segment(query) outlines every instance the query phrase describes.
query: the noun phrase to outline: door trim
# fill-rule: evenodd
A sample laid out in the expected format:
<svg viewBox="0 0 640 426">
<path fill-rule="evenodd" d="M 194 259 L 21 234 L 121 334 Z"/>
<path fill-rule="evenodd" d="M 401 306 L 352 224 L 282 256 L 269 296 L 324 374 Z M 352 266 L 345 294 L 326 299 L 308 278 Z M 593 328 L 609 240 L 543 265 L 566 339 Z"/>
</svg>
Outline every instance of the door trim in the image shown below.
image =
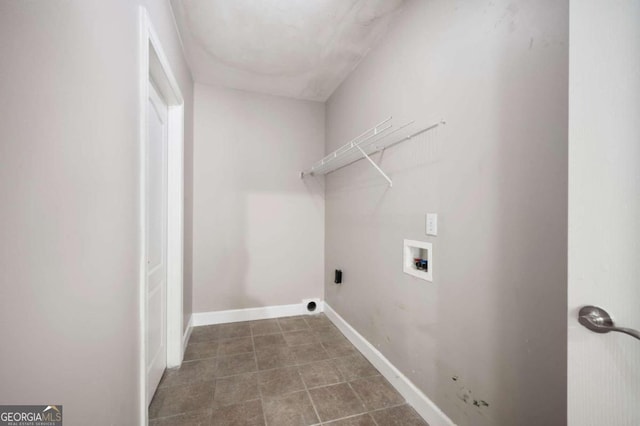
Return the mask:
<svg viewBox="0 0 640 426">
<path fill-rule="evenodd" d="M 184 173 L 183 165 L 184 149 L 184 99 L 146 9 L 140 6 L 139 68 L 139 233 L 138 237 L 139 253 L 139 386 L 140 425 L 148 424 L 146 361 L 147 350 L 146 343 L 147 319 L 146 283 L 146 266 L 147 251 L 145 234 L 146 224 L 146 175 L 147 123 L 147 104 L 149 95 L 148 84 L 152 80 L 168 106 L 167 175 L 167 310 L 167 367 L 179 367 L 184 356 L 183 337 L 183 211 Z"/>
</svg>

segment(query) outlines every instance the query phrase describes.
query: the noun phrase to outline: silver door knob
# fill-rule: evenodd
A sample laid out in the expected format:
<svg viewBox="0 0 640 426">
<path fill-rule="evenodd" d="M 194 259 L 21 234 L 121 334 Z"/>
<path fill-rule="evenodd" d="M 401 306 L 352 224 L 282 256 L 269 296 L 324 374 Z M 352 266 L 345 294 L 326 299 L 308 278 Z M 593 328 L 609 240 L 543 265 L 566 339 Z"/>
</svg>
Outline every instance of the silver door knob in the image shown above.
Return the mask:
<svg viewBox="0 0 640 426">
<path fill-rule="evenodd" d="M 627 334 L 639 340 L 640 340 L 640 332 L 633 329 L 615 326 L 615 325 L 611 317 L 604 309 L 593 306 L 585 306 L 580 309 L 578 319 L 579 323 L 590 330 L 598 333 L 619 332 Z"/>
</svg>

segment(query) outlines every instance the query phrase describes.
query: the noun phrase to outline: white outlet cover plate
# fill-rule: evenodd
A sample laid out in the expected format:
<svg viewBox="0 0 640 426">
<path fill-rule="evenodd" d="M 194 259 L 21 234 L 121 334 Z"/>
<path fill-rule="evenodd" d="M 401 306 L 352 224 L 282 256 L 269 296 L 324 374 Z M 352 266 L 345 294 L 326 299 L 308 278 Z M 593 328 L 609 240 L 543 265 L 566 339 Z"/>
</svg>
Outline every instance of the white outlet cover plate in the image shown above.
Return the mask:
<svg viewBox="0 0 640 426">
<path fill-rule="evenodd" d="M 426 216 L 426 221 L 425 225 L 426 229 L 426 234 L 428 235 L 437 236 L 438 228 L 437 224 L 438 220 L 437 215 L 436 213 L 427 213 Z"/>
</svg>

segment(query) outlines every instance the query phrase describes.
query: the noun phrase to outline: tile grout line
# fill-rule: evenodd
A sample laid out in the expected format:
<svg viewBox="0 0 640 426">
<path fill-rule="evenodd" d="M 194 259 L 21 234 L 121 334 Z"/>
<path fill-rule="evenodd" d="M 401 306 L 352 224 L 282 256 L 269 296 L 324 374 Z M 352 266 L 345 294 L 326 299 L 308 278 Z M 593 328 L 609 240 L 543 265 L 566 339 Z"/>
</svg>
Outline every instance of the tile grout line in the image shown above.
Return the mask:
<svg viewBox="0 0 640 426">
<path fill-rule="evenodd" d="M 314 423 L 317 424 L 321 424 L 322 420 L 319 415 L 318 411 L 314 402 L 311 396 L 308 388 L 306 383 L 303 378 L 299 368 L 297 367 L 296 366 L 296 370 L 302 382 L 310 402 L 315 413 L 319 423 Z"/>
<path fill-rule="evenodd" d="M 348 379 L 340 372 L 342 380 L 338 382 L 310 388 L 303 379 L 301 369 L 311 364 L 319 362 L 326 362 L 335 367 L 335 360 L 364 355 L 347 340 L 352 349 L 349 353 L 322 359 L 298 363 L 297 356 L 294 365 L 276 367 L 264 370 L 259 370 L 255 337 L 288 333 L 283 331 L 280 322 L 276 319 L 277 326 L 280 332 L 255 335 L 251 327 L 249 328 L 250 334 L 245 336 L 221 339 L 215 339 L 199 343 L 210 343 L 251 338 L 252 351 L 213 357 L 196 359 L 184 362 L 212 360 L 216 363 L 217 370 L 219 358 L 225 358 L 252 353 L 256 368 L 255 373 L 257 377 L 257 382 L 259 397 L 263 410 L 263 419 L 266 426 L 268 425 L 264 408 L 265 400 L 259 384 L 259 373 L 286 368 L 295 368 L 303 385 L 318 421 L 310 426 L 328 425 L 332 423 L 360 416 L 368 416 L 375 425 L 380 425 L 372 415 L 377 412 L 407 405 L 411 407 L 405 400 L 401 403 L 368 411 L 361 396 L 353 389 L 352 382 L 382 375 L 374 366 L 376 374 Z M 325 423 L 321 420 L 315 403 L 311 397 L 310 390 L 333 386 L 346 383 L 349 389 L 353 392 L 365 411 L 352 415 L 329 420 Z M 315 346 L 321 348 L 329 356 L 324 344 L 346 337 L 340 332 L 340 337 L 332 338 L 327 340 L 297 345 L 289 345 L 287 341 L 286 345 L 269 345 L 265 347 L 279 347 L 291 349 L 302 346 Z M 213 378 L 214 387 L 208 411 L 211 419 L 218 380 L 244 375 L 253 372 L 244 372 Z M 306 318 L 302 318 L 309 328 L 300 330 L 293 330 L 289 332 L 307 331 L 313 334 L 315 330 L 308 322 Z M 188 412 L 182 412 L 168 416 L 158 417 L 153 420 L 168 419 L 182 415 Z M 184 386 L 205 382 L 196 380 L 196 381 L 165 387 Z M 299 391 L 295 391 L 281 395 L 285 396 Z M 221 349 L 217 348 L 216 354 Z"/>
<path fill-rule="evenodd" d="M 401 402 L 403 403 L 394 404 L 387 407 L 380 408 L 368 411 L 367 413 L 372 413 L 386 410 L 399 407 L 406 405 L 410 405 L 405 401 Z"/>
<path fill-rule="evenodd" d="M 290 348 L 293 347 L 300 346 L 317 344 L 322 346 L 325 351 L 324 343 L 330 342 L 335 340 L 346 339 L 342 334 L 341 337 L 327 340 L 309 343 L 305 343 L 298 345 L 289 345 L 288 342 L 285 346 Z M 348 340 L 347 341 L 353 348 L 355 352 L 348 355 L 342 355 L 326 358 L 329 360 L 351 356 L 359 354 L 362 355 Z M 205 359 L 216 358 L 220 356 L 213 357 L 201 358 L 185 361 L 182 363 L 188 363 Z M 218 339 L 205 342 L 198 342 L 195 344 L 202 343 L 209 343 L 218 342 L 218 344 L 220 340 L 230 340 L 228 339 Z M 262 335 L 258 335 L 254 337 L 266 336 L 270 335 L 283 334 L 284 332 L 279 333 L 270 333 Z M 225 355 L 223 356 L 231 356 L 249 353 L 248 351 L 240 353 Z M 253 339 L 253 334 L 246 336 L 244 336 L 237 339 L 250 337 Z M 303 330 L 295 330 L 298 331 L 305 331 Z M 254 345 L 254 352 L 255 350 L 255 343 Z M 277 346 L 275 345 L 268 345 L 271 346 Z"/>
<path fill-rule="evenodd" d="M 367 408 L 364 402 L 357 392 L 354 390 L 350 382 L 351 381 L 347 381 L 347 384 L 349 388 L 360 402 L 361 403 L 363 408 L 365 411 L 364 412 L 359 414 L 360 415 L 367 413 Z"/>
<path fill-rule="evenodd" d="M 301 374 L 300 367 L 306 365 L 313 363 L 314 361 L 306 363 L 300 364 L 296 363 L 295 367 L 298 375 L 305 389 L 305 391 L 315 413 L 318 423 L 314 423 L 312 426 L 322 425 L 323 421 L 320 416 L 314 401 L 309 391 L 309 388 Z M 302 318 L 307 325 L 312 334 L 314 330 L 308 322 L 306 318 Z M 317 344 L 319 346 L 326 351 L 320 340 Z M 296 346 L 303 346 L 301 345 L 292 345 L 290 346 L 287 342 L 287 347 Z M 277 325 L 280 325 L 279 320 Z M 316 344 L 315 342 L 310 344 Z M 324 359 L 320 361 L 325 361 Z M 342 373 L 340 373 L 343 378 Z"/>
<path fill-rule="evenodd" d="M 218 382 L 218 378 L 214 376 L 213 383 L 213 390 L 211 398 L 209 403 L 210 411 L 209 417 L 209 421 L 210 423 L 213 417 L 216 391 Z M 213 371 L 217 372 L 218 366 L 218 360 L 219 359 L 215 358 L 215 370 Z M 217 354 L 217 350 L 216 348 L 216 352 Z"/>
<path fill-rule="evenodd" d="M 353 418 L 364 415 L 368 414 L 368 412 L 366 412 L 364 413 L 355 414 L 335 419 L 334 419 L 324 423 L 321 424 L 324 425 L 328 425 L 333 422 L 336 422 L 344 420 Z"/>
<path fill-rule="evenodd" d="M 346 355 L 301 363 L 288 366 L 277 367 L 261 370 L 258 368 L 256 352 L 247 352 L 223 356 L 228 357 L 239 355 L 245 355 L 251 353 L 253 353 L 256 360 L 256 364 L 257 370 L 254 372 L 265 372 L 283 368 L 298 367 L 303 367 L 313 363 L 325 361 L 332 361 L 338 359 L 345 358 L 360 354 L 359 352 L 350 355 Z M 228 378 L 250 373 L 252 372 L 246 372 L 244 373 L 237 373 L 224 376 L 215 377 L 215 380 L 223 378 Z M 163 388 L 167 388 L 179 386 L 184 386 L 193 383 L 201 382 L 197 380 L 196 381 L 180 384 L 168 386 L 163 386 Z M 373 377 L 382 375 L 376 368 L 377 373 L 371 375 L 359 377 L 357 379 L 361 379 Z M 201 361 L 214 359 L 216 360 L 222 357 L 208 357 L 187 362 Z M 352 380 L 345 379 L 345 380 L 334 384 L 344 383 Z M 318 386 L 310 388 L 313 389 L 325 386 Z"/>
<path fill-rule="evenodd" d="M 372 377 L 381 376 L 381 374 L 376 368 L 376 374 L 356 378 L 349 380 L 341 373 L 343 380 L 336 383 L 309 388 L 303 378 L 301 373 L 301 369 L 310 364 L 321 362 L 330 362 L 338 359 L 351 357 L 359 355 L 363 356 L 361 352 L 347 340 L 351 349 L 349 354 L 343 354 L 327 358 L 299 363 L 297 359 L 294 365 L 277 367 L 264 370 L 259 370 L 257 355 L 257 349 L 255 343 L 255 337 L 280 334 L 284 337 L 284 333 L 305 331 L 315 334 L 316 329 L 331 328 L 332 325 L 314 328 L 309 323 L 307 318 L 301 318 L 308 327 L 304 329 L 284 331 L 280 323 L 279 318 L 275 318 L 279 332 L 255 335 L 251 326 L 249 335 L 222 339 L 214 339 L 196 343 L 209 343 L 218 342 L 226 340 L 237 340 L 250 337 L 253 351 L 214 357 L 194 359 L 186 362 L 201 361 L 214 358 L 216 363 L 216 370 L 218 361 L 216 358 L 228 357 L 252 353 L 256 368 L 255 372 L 259 379 L 259 373 L 276 370 L 284 368 L 296 368 L 299 377 L 303 384 L 306 393 L 317 417 L 319 422 L 312 425 L 313 426 L 325 425 L 334 422 L 365 415 L 369 416 L 374 424 L 379 425 L 371 413 L 408 405 L 406 400 L 399 404 L 368 411 L 364 402 L 352 386 L 351 382 Z M 323 422 L 319 415 L 317 408 L 310 394 L 310 390 L 337 385 L 347 383 L 349 388 L 356 396 L 365 411 L 353 415 L 330 420 L 327 422 Z M 322 348 L 328 356 L 329 354 L 324 344 L 338 340 L 347 339 L 338 329 L 339 336 L 337 337 L 310 343 L 305 343 L 298 345 L 290 345 L 288 341 L 285 345 L 270 345 L 266 346 L 289 348 L 289 349 L 302 346 L 316 346 Z M 227 378 L 246 374 L 251 372 L 246 372 L 217 377 L 214 380 L 214 393 L 212 397 L 211 408 L 215 399 L 215 390 L 218 379 Z M 268 425 L 266 415 L 264 408 L 265 400 L 258 381 L 259 398 L 263 409 L 263 418 L 265 425 Z M 182 412 L 171 416 L 160 417 L 157 419 L 170 418 L 183 414 Z M 198 381 L 185 383 L 180 385 L 167 386 L 166 389 L 174 386 L 189 385 Z M 285 396 L 294 392 L 282 395 Z M 219 348 L 216 351 L 218 354 Z"/>
<path fill-rule="evenodd" d="M 256 366 L 256 383 L 258 391 L 260 398 L 261 407 L 263 414 L 263 418 L 265 426 L 268 426 L 265 410 L 265 402 L 261 391 L 259 371 L 256 348 L 255 347 L 255 343 L 253 331 L 250 326 L 251 339 L 253 348 L 254 361 Z"/>
<path fill-rule="evenodd" d="M 309 426 L 327 425 L 331 423 L 356 417 L 364 415 L 371 415 L 371 413 L 387 410 L 389 409 L 401 407 L 409 404 L 405 400 L 405 402 L 373 410 L 367 411 L 360 413 L 351 415 L 330 420 L 326 422 L 315 423 Z M 168 416 L 158 417 L 151 420 L 155 420 L 164 420 L 173 418 L 182 415 L 186 413 L 197 412 L 197 411 L 192 411 L 179 413 Z M 261 398 L 254 399 L 245 401 L 246 402 L 261 400 Z M 370 416 L 376 425 L 378 424 L 373 416 Z M 205 411 L 212 411 L 212 409 L 202 410 Z M 296 391 L 292 393 L 300 392 L 301 391 Z M 288 394 L 284 394 L 283 396 L 290 395 Z M 313 402 L 311 399 L 312 404 L 313 406 Z"/>
<path fill-rule="evenodd" d="M 350 383 L 348 380 L 330 384 L 309 388 L 304 381 L 304 379 L 300 376 L 300 372 L 298 368 L 298 373 L 301 379 L 313 408 L 320 421 L 320 417 L 314 402 L 310 394 L 310 390 L 333 386 L 340 384 L 347 384 L 361 402 L 362 401 L 358 394 L 354 391 Z M 352 415 L 330 420 L 327 422 L 314 423 L 313 426 L 321 425 L 349 418 L 354 417 L 401 406 L 406 405 L 406 400 L 402 403 L 369 411 L 366 411 L 367 407 L 363 404 L 365 411 Z M 156 419 L 165 419 L 178 416 L 187 413 L 186 411 L 182 413 L 177 413 L 173 415 L 160 417 Z M 258 386 L 260 396 L 259 399 L 264 407 L 264 400 L 259 385 Z M 282 396 L 287 396 L 301 391 L 297 390 L 295 391 L 279 395 Z M 240 375 L 255 373 L 260 373 L 257 371 L 255 372 L 243 373 L 231 376 L 224 376 L 227 377 L 232 377 Z M 266 414 L 263 409 L 263 417 L 265 421 L 265 425 L 267 425 L 266 418 Z M 212 416 L 215 409 L 211 406 L 207 411 L 211 411 Z M 375 377 L 379 375 L 369 376 L 356 379 L 358 380 L 370 377 Z M 253 401 L 258 399 L 253 399 L 251 400 L 243 401 L 242 403 Z M 373 417 L 371 416 L 374 422 L 377 423 Z M 291 367 L 280 367 L 283 368 L 293 368 Z M 267 372 L 271 370 L 263 370 Z"/>
<path fill-rule="evenodd" d="M 358 417 L 358 416 L 369 415 L 376 425 L 379 425 L 375 419 L 371 414 L 372 413 L 386 410 L 403 406 L 408 405 L 405 400 L 405 403 L 392 405 L 388 407 L 381 408 L 347 416 L 331 420 L 327 422 L 322 423 L 322 425 L 327 425 L 333 422 L 341 421 L 347 419 Z"/>
<path fill-rule="evenodd" d="M 281 331 L 273 332 L 269 332 L 257 335 L 256 336 L 295 332 L 302 331 L 310 331 L 312 332 L 323 329 L 334 329 L 339 332 L 341 336 L 344 336 L 336 326 L 332 324 L 326 325 L 319 327 L 314 327 L 309 325 L 305 322 L 306 326 L 302 328 L 298 328 L 289 330 L 284 330 L 279 322 L 276 323 Z M 225 337 L 211 338 L 204 340 L 200 341 L 194 340 L 190 340 L 190 343 L 197 344 L 223 340 L 230 340 L 248 337 L 254 333 L 251 330 L 249 335 L 229 336 Z M 238 324 L 239 323 L 230 323 L 226 324 L 213 325 L 216 326 L 223 326 L 227 325 Z M 212 327 L 210 326 L 198 326 L 194 329 L 201 327 Z M 250 331 L 252 326 L 249 323 Z M 286 318 L 279 318 L 282 319 L 288 319 Z"/>
<path fill-rule="evenodd" d="M 367 412 L 370 416 L 376 425 L 378 425 L 378 423 L 375 418 L 371 413 L 373 413 L 391 409 L 399 407 L 406 405 L 410 405 L 405 400 L 404 402 L 400 404 L 392 405 L 391 406 L 373 410 Z"/>
<path fill-rule="evenodd" d="M 227 357 L 252 353 L 252 351 L 245 352 L 241 352 L 229 355 L 217 356 L 202 358 L 195 359 L 183 362 L 183 364 L 186 364 L 194 362 L 199 361 L 216 358 L 220 358 Z M 333 360 L 341 358 L 345 358 L 351 356 L 358 355 L 362 355 L 356 348 L 356 352 L 351 354 L 335 356 L 315 361 L 311 361 L 299 365 L 302 365 L 314 362 L 326 360 Z M 318 342 L 316 343 L 307 343 L 299 345 L 295 345 L 291 346 L 285 345 L 277 346 L 279 345 L 269 345 L 265 347 L 282 347 L 293 348 L 302 346 L 320 344 L 325 342 Z M 173 368 L 169 370 L 174 370 Z"/>
</svg>

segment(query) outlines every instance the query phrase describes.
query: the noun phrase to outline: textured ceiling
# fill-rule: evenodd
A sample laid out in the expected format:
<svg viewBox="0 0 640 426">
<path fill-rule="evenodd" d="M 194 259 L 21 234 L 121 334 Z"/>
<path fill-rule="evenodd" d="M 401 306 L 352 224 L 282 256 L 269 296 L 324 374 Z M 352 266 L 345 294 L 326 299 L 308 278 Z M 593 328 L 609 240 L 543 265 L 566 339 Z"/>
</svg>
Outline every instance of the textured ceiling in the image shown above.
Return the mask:
<svg viewBox="0 0 640 426">
<path fill-rule="evenodd" d="M 325 101 L 385 33 L 391 17 L 404 0 L 171 0 L 186 53 L 194 78 L 197 82 L 302 99 Z"/>
</svg>

